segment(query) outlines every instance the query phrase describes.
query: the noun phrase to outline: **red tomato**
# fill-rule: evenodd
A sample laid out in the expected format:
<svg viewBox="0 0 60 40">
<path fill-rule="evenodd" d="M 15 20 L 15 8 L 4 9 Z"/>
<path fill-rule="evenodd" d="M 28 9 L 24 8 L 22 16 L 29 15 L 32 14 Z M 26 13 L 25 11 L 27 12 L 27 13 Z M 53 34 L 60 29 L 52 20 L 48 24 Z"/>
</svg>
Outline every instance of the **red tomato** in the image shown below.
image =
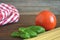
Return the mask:
<svg viewBox="0 0 60 40">
<path fill-rule="evenodd" d="M 44 27 L 46 30 L 50 30 L 54 28 L 55 28 L 56 24 L 56 17 L 53 13 L 48 10 L 44 10 L 42 11 L 37 15 L 36 20 L 36 25 Z"/>
</svg>

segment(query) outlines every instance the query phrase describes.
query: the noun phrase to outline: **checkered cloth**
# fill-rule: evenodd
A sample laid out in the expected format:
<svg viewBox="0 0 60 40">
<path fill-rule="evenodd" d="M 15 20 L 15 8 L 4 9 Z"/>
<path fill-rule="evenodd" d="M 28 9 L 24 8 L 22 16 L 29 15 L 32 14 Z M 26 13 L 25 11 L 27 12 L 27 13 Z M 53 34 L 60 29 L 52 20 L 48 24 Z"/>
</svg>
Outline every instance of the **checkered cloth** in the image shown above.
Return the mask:
<svg viewBox="0 0 60 40">
<path fill-rule="evenodd" d="M 18 22 L 19 18 L 19 12 L 18 11 L 13 5 L 9 4 L 1 3 L 0 6 L 0 25 L 4 25 L 9 23 L 13 23 Z"/>
</svg>

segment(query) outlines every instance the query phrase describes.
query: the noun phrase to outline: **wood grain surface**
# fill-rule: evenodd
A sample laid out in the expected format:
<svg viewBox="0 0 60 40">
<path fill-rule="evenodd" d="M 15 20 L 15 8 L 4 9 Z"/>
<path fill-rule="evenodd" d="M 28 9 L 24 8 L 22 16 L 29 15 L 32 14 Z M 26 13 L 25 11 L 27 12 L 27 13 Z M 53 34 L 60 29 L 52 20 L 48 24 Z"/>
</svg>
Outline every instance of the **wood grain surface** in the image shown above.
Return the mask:
<svg viewBox="0 0 60 40">
<path fill-rule="evenodd" d="M 59 10 L 60 10 L 60 0 L 0 0 L 0 3 L 5 3 L 9 4 L 7 3 L 14 5 L 19 11 L 20 12 L 29 12 L 36 11 L 36 12 L 41 10 L 42 9 L 48 9 L 51 7 L 54 7 L 52 8 L 51 9 L 55 12 L 58 12 L 55 14 L 60 14 L 60 11 L 56 11 L 58 10 L 57 9 Z M 56 10 L 55 8 L 56 8 L 57 8 Z M 49 6 L 50 6 L 50 7 L 49 7 Z"/>
<path fill-rule="evenodd" d="M 0 40 L 23 40 L 20 38 L 13 38 L 9 35 L 14 31 L 18 31 L 16 30 L 20 27 L 26 27 L 30 25 L 35 25 L 35 18 L 37 13 L 35 12 L 38 12 L 43 9 L 48 9 L 53 11 L 54 12 L 55 12 L 57 19 L 57 26 L 55 27 L 59 27 L 60 25 L 60 0 L 0 0 L 0 3 L 9 3 L 15 6 L 19 11 L 20 12 L 24 12 L 24 13 L 20 13 L 21 15 L 20 14 L 20 18 L 19 22 L 6 25 L 0 27 Z M 25 14 L 25 12 L 29 12 L 27 13 Z M 35 13 L 32 13 L 33 11 Z M 29 13 L 30 11 L 31 13 Z M 55 8 L 56 8 L 56 9 L 55 10 Z M 30 14 L 31 14 L 31 15 L 30 16 Z"/>
<path fill-rule="evenodd" d="M 30 25 L 35 25 L 34 21 L 35 23 L 35 19 L 36 15 L 20 15 L 20 19 L 19 22 L 6 25 L 2 26 L 0 26 L 0 40 L 23 40 L 20 38 L 13 38 L 9 35 L 14 31 L 18 31 L 16 30 L 20 27 L 26 27 Z M 56 15 L 57 19 L 57 26 L 56 27 L 60 26 L 60 15 Z"/>
</svg>

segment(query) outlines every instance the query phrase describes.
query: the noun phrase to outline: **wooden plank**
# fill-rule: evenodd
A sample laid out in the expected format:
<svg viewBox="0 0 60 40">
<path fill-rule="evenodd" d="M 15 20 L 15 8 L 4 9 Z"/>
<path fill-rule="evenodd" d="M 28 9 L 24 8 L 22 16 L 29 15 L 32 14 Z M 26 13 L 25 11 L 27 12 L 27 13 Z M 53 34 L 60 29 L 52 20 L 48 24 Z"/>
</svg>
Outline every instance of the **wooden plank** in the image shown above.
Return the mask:
<svg viewBox="0 0 60 40">
<path fill-rule="evenodd" d="M 20 19 L 19 22 L 15 23 L 2 26 L 0 26 L 0 40 L 23 40 L 20 38 L 13 38 L 9 35 L 14 31 L 17 31 L 19 27 L 26 27 L 31 25 L 35 25 L 35 19 L 36 15 L 20 15 Z M 55 27 L 58 27 L 59 26 L 60 28 L 60 15 L 56 15 L 57 19 L 57 26 Z"/>
<path fill-rule="evenodd" d="M 54 6 L 60 5 L 59 2 L 60 4 L 60 0 L 0 0 L 0 4 L 2 2 L 6 3 L 10 3 L 15 5 L 18 6 L 40 6 L 49 5 L 53 6 L 56 5 Z"/>
<path fill-rule="evenodd" d="M 60 0 L 0 0 L 0 3 L 3 3 L 1 2 L 5 3 L 9 3 L 15 6 L 16 6 L 16 7 L 19 11 L 20 12 L 36 12 L 44 9 L 48 9 L 54 11 L 56 15 L 57 14 L 60 14 L 60 10 L 59 12 L 60 8 Z M 52 7 L 53 7 L 53 8 L 52 9 Z M 56 9 L 55 10 L 55 8 L 56 8 Z"/>
</svg>

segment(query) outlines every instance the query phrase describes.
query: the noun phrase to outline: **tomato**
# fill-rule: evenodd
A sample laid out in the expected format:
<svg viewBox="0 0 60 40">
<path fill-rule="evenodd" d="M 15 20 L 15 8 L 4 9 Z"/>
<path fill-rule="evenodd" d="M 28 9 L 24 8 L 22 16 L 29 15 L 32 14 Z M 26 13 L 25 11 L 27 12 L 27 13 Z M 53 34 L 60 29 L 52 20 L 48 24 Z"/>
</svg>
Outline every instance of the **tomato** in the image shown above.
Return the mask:
<svg viewBox="0 0 60 40">
<path fill-rule="evenodd" d="M 36 20 L 35 21 L 36 25 L 41 26 L 43 26 L 46 30 L 50 30 L 56 27 L 56 17 L 51 11 L 47 10 L 45 10 L 41 11 L 36 17 Z"/>
</svg>

